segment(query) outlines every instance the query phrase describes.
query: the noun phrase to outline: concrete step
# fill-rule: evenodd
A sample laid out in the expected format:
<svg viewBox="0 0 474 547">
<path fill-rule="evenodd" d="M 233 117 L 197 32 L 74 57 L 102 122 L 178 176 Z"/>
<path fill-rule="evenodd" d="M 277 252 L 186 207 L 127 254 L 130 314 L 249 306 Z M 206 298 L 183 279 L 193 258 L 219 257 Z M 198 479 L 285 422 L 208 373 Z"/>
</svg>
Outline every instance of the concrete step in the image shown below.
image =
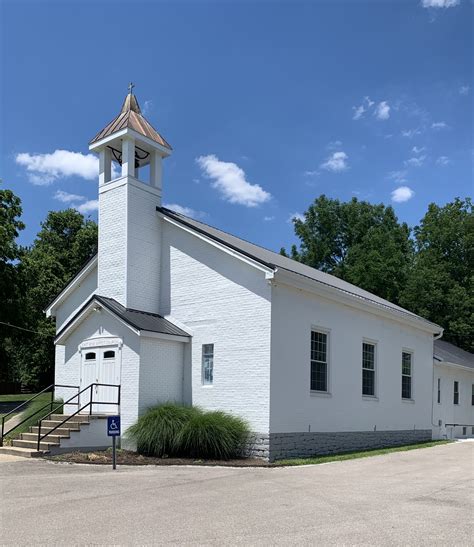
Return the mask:
<svg viewBox="0 0 474 547">
<path fill-rule="evenodd" d="M 72 421 L 79 422 L 88 422 L 89 420 L 89 415 L 87 414 L 75 414 L 71 419 Z M 50 420 L 57 421 L 62 421 L 69 417 L 70 417 L 70 415 L 64 414 L 51 414 L 49 418 Z"/>
<path fill-rule="evenodd" d="M 71 428 L 63 426 L 54 430 L 53 435 L 57 435 L 63 437 L 69 437 L 71 431 L 79 431 L 79 427 L 75 428 Z M 41 430 L 41 434 L 49 433 L 49 431 L 53 428 L 49 427 L 46 427 L 42 425 Z M 39 427 L 37 426 L 33 426 L 35 427 L 30 427 L 30 431 L 29 432 L 37 435 L 38 433 Z"/>
<path fill-rule="evenodd" d="M 36 449 L 16 447 L 12 446 L 4 446 L 0 448 L 0 455 L 4 454 L 9 455 L 25 457 L 29 458 L 34 457 L 39 457 L 47 453 L 46 451 L 37 451 Z"/>
<path fill-rule="evenodd" d="M 69 434 L 65 435 L 56 435 L 56 430 L 53 435 L 48 435 L 42 439 L 42 442 L 52 443 L 56 444 L 60 444 L 62 438 L 69 438 Z M 38 438 L 38 434 L 30 432 L 31 433 L 22 433 L 20 439 L 25 440 L 36 442 Z M 44 433 L 41 434 L 44 435 Z"/>
<path fill-rule="evenodd" d="M 13 447 L 25 448 L 37 450 L 37 441 L 17 439 L 13 439 L 12 442 Z M 55 447 L 59 446 L 59 442 L 57 443 L 41 441 L 39 449 L 42 451 L 50 451 L 51 447 Z"/>
<path fill-rule="evenodd" d="M 87 425 L 90 423 L 88 422 L 78 422 L 72 421 L 70 422 L 66 422 L 60 427 L 78 431 L 79 430 L 81 425 Z M 61 421 L 45 420 L 44 420 L 41 427 L 43 431 L 43 429 L 48 430 L 61 424 Z"/>
</svg>

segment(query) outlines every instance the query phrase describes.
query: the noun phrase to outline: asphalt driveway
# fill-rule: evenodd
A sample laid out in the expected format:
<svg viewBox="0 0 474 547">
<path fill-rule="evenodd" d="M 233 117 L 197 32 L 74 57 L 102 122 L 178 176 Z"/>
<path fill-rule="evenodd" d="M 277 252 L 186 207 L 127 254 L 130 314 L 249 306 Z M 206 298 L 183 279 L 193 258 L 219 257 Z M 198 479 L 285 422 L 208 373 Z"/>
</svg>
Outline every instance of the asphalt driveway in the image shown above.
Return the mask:
<svg viewBox="0 0 474 547">
<path fill-rule="evenodd" d="M 185 545 L 325 545 L 329 544 L 364 545 L 473 545 L 474 441 L 453 444 L 356 460 L 313 466 L 286 468 L 122 467 L 114 472 L 110 467 L 53 463 L 41 461 L 6 459 L 0 463 L 0 545 L 48 544 Z"/>
</svg>

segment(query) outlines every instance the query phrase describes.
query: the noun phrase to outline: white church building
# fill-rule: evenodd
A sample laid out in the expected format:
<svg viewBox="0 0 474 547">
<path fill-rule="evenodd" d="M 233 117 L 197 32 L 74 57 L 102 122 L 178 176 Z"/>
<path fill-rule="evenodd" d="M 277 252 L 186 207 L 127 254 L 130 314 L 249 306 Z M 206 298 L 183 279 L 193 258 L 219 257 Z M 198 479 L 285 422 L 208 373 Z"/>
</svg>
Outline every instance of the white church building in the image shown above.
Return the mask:
<svg viewBox="0 0 474 547">
<path fill-rule="evenodd" d="M 89 149 L 99 155 L 99 251 L 47 308 L 47 314 L 57 319 L 55 384 L 77 385 L 84 389 L 94 383 L 111 385 L 94 387 L 81 394 L 81 404 L 87 405 L 92 393 L 94 413 L 120 412 L 124 431 L 147 409 L 161 402 L 174 401 L 210 409 L 219 409 L 246 419 L 255 435 L 253 453 L 272 459 L 393 445 L 432 439 L 433 340 L 442 336 L 442 328 L 406 310 L 342 280 L 282 256 L 162 206 L 162 163 L 173 152 L 169 144 L 144 118 L 134 95 L 129 93 L 118 116 L 93 138 Z M 117 385 L 121 386 L 120 402 L 117 398 Z M 65 400 L 72 394 L 58 392 Z M 140 180 L 145 170 L 149 180 Z"/>
</svg>

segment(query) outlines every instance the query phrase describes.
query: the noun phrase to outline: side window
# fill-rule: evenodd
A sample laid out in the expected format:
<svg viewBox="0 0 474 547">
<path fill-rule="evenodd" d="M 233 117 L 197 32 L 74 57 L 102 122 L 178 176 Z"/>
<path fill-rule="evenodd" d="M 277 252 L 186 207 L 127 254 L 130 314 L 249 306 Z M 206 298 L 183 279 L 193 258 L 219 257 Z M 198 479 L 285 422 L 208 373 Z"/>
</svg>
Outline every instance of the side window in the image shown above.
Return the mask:
<svg viewBox="0 0 474 547">
<path fill-rule="evenodd" d="M 316 331 L 312 331 L 311 336 L 310 387 L 311 391 L 328 392 L 328 334 Z"/>
<path fill-rule="evenodd" d="M 460 404 L 459 403 L 459 383 L 458 381 L 454 381 L 453 398 L 453 403 L 456 405 Z"/>
<path fill-rule="evenodd" d="M 375 396 L 375 373 L 376 361 L 375 344 L 363 342 L 362 347 L 362 394 L 366 396 Z"/>
<path fill-rule="evenodd" d="M 104 358 L 109 359 L 115 358 L 115 351 L 109 350 L 104 352 Z"/>
<path fill-rule="evenodd" d="M 85 360 L 89 361 L 90 360 L 95 360 L 96 358 L 96 353 L 94 352 L 89 352 L 85 354 Z"/>
<path fill-rule="evenodd" d="M 474 406 L 474 384 L 472 384 L 472 390 L 471 401 L 471 405 Z"/>
<path fill-rule="evenodd" d="M 202 347 L 202 385 L 213 385 L 213 371 L 214 349 L 214 344 L 204 344 Z"/>
<path fill-rule="evenodd" d="M 402 384 L 401 388 L 402 390 L 401 394 L 403 399 L 412 399 L 412 354 L 408 352 L 402 352 Z"/>
<path fill-rule="evenodd" d="M 437 403 L 440 404 L 441 402 L 441 380 L 439 377 L 437 380 Z"/>
</svg>

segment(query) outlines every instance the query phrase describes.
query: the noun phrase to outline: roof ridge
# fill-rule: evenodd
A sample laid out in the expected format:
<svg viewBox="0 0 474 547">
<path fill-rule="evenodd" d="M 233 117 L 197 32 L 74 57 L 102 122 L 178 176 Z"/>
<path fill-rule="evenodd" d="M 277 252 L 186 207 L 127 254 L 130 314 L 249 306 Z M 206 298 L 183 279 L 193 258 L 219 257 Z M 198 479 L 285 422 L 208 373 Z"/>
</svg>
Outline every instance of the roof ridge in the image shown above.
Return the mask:
<svg viewBox="0 0 474 547">
<path fill-rule="evenodd" d="M 201 221 L 192 218 L 176 212 L 170 209 L 165 207 L 160 208 L 170 212 L 174 215 L 181 216 L 186 219 L 189 219 L 193 221 L 213 229 L 221 232 L 227 235 L 235 238 L 245 242 L 246 243 L 275 254 L 296 262 L 299 262 L 295 260 L 280 254 L 273 250 L 258 244 L 226 231 Z M 317 270 L 316 268 L 313 269 Z"/>
</svg>

